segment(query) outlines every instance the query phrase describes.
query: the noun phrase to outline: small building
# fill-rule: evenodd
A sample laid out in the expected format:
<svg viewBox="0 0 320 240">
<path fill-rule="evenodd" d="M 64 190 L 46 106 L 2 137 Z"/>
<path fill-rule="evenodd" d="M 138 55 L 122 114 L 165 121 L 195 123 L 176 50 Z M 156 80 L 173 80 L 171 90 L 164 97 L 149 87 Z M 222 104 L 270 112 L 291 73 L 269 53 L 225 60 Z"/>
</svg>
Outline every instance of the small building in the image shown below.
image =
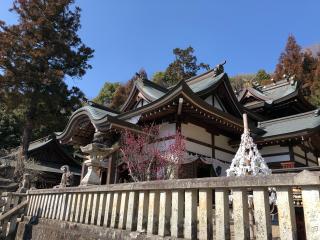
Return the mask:
<svg viewBox="0 0 320 240">
<path fill-rule="evenodd" d="M 31 142 L 29 146 L 28 153 L 28 158 L 30 159 L 26 165 L 26 168 L 35 172 L 38 172 L 39 174 L 36 173 L 38 180 L 34 183 L 34 187 L 39 188 L 49 188 L 59 184 L 61 179 L 61 175 L 62 171 L 59 169 L 64 165 L 68 165 L 70 169 L 74 176 L 75 185 L 79 183 L 81 169 L 81 165 L 80 161 L 75 158 L 67 151 L 66 146 L 62 146 L 56 138 L 51 136 L 49 136 L 44 138 Z M 15 160 L 18 153 L 18 149 L 10 154 L 4 157 L 0 158 L 2 165 L 13 166 L 15 165 Z M 14 171 L 13 167 L 11 171 Z"/>
<path fill-rule="evenodd" d="M 91 102 L 73 113 L 66 128 L 57 137 L 62 144 L 68 144 L 76 146 L 85 146 L 93 142 L 98 142 L 110 146 L 119 140 L 122 130 L 127 128 L 137 132 L 143 125 L 154 124 L 160 126 L 160 135 L 165 137 L 161 141 L 170 141 L 177 131 L 180 130 L 185 139 L 188 156 L 183 164 L 183 178 L 193 178 L 225 175 L 225 170 L 230 164 L 236 152 L 243 130 L 242 115 L 244 111 L 248 113 L 250 130 L 262 154 L 270 168 L 281 168 L 307 166 L 318 166 L 318 159 L 320 147 L 319 135 L 320 119 L 319 112 L 302 97 L 298 81 L 294 83 L 284 80 L 259 90 L 251 88 L 245 89 L 238 99 L 234 92 L 227 74 L 217 68 L 200 75 L 180 82 L 171 88 L 164 88 L 146 79 L 139 79 L 135 81 L 131 93 L 119 112 Z M 119 177 L 124 171 L 118 152 L 114 152 L 106 161 L 105 170 L 100 170 L 101 183 L 113 183 L 119 181 Z"/>
</svg>

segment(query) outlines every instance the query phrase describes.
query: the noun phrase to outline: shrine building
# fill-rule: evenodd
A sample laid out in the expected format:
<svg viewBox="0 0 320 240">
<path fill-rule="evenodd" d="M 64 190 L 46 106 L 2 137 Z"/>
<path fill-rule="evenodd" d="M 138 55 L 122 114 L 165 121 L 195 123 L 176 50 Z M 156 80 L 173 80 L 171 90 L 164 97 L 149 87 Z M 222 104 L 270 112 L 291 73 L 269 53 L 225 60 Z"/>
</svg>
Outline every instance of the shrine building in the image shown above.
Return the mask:
<svg viewBox="0 0 320 240">
<path fill-rule="evenodd" d="M 68 144 L 80 148 L 96 143 L 109 149 L 109 156 L 105 159 L 100 159 L 103 163 L 99 168 L 98 174 L 101 184 L 121 182 L 126 177 L 125 168 L 122 168 L 121 153 L 115 147 L 119 142 L 122 130 L 127 129 L 140 133 L 143 125 L 157 124 L 160 129 L 160 141 L 167 142 L 174 138 L 176 131 L 180 130 L 185 139 L 187 156 L 182 165 L 183 172 L 180 178 L 191 178 L 224 176 L 237 150 L 243 130 L 242 114 L 247 113 L 249 120 L 249 125 L 252 136 L 266 162 L 271 169 L 319 166 L 318 159 L 320 147 L 319 129 L 320 125 L 320 112 L 306 100 L 299 80 L 285 79 L 263 87 L 258 86 L 247 88 L 237 95 L 233 91 L 228 76 L 220 66 L 195 77 L 181 81 L 171 88 L 164 88 L 149 80 L 140 78 L 135 81 L 130 94 L 119 112 L 92 102 L 74 112 L 64 130 L 56 135 L 61 144 Z M 88 170 L 84 166 L 82 176 Z"/>
</svg>

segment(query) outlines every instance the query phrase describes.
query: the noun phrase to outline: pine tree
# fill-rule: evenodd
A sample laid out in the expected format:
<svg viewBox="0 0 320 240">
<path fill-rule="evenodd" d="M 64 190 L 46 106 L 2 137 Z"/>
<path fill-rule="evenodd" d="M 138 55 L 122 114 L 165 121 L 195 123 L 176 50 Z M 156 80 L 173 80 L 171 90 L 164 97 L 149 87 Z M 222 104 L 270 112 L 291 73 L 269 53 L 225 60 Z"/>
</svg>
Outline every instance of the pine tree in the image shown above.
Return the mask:
<svg viewBox="0 0 320 240">
<path fill-rule="evenodd" d="M 303 72 L 302 65 L 303 57 L 301 52 L 301 48 L 297 43 L 295 37 L 291 34 L 288 38 L 284 52 L 280 54 L 279 62 L 276 67 L 276 69 L 274 75 L 274 80 L 278 80 L 282 79 L 284 74 L 289 75 L 295 75 L 296 79 L 301 79 L 302 77 Z"/>
<path fill-rule="evenodd" d="M 94 51 L 83 43 L 77 33 L 80 27 L 80 9 L 73 6 L 74 0 L 15 0 L 11 10 L 19 15 L 18 23 L 14 25 L 7 25 L 3 22 L 0 23 L 0 70 L 0 94 L 9 109 L 22 109 L 21 115 L 22 123 L 22 155 L 26 158 L 30 140 L 36 130 L 40 130 L 44 126 L 50 125 L 53 121 L 57 122 L 75 108 L 79 106 L 79 98 L 83 97 L 82 92 L 76 88 L 69 90 L 64 80 L 65 76 L 75 77 L 79 78 L 84 75 L 87 69 L 92 67 L 87 63 Z"/>
</svg>

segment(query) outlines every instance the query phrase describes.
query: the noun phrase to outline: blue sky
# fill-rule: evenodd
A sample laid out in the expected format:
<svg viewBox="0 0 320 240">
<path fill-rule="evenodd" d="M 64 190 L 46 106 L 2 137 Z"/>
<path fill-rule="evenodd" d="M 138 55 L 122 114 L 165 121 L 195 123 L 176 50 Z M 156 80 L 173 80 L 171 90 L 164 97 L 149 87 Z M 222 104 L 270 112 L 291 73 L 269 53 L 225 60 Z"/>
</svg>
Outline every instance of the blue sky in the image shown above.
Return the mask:
<svg viewBox="0 0 320 240">
<path fill-rule="evenodd" d="M 91 62 L 93 68 L 80 80 L 68 80 L 68 85 L 75 85 L 81 88 L 89 98 L 95 97 L 105 81 L 116 82 L 114 81 L 125 82 L 137 71 L 144 67 L 150 78 L 154 72 L 162 70 L 173 60 L 172 49 L 176 47 L 184 48 L 190 45 L 195 48 L 198 59 L 213 66 L 225 59 L 227 60 L 226 71 L 230 76 L 239 73 L 251 73 L 263 68 L 272 73 L 289 34 L 294 34 L 299 44 L 304 47 L 320 43 L 319 18 L 320 0 L 301 1 L 297 0 L 261 0 L 225 1 L 207 0 L 111 0 L 106 1 L 98 0 L 79 0 L 75 3 L 82 8 L 82 14 L 80 35 L 85 43 L 95 50 L 95 55 Z M 7 10 L 12 5 L 12 0 L 0 0 L 0 19 L 14 24 L 15 16 Z"/>
</svg>

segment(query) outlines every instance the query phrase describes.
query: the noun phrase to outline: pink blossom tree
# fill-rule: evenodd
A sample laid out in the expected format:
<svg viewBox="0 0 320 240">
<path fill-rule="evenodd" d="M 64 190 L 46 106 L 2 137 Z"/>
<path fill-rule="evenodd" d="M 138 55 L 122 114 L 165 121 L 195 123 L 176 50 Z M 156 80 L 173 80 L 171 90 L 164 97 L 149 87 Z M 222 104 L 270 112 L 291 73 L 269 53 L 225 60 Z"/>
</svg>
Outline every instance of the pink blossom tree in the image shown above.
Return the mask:
<svg viewBox="0 0 320 240">
<path fill-rule="evenodd" d="M 122 133 L 122 146 L 121 148 L 123 161 L 127 164 L 128 169 L 133 181 L 137 182 L 142 181 L 161 180 L 178 177 L 178 173 L 185 151 L 185 141 L 179 130 L 174 136 L 169 136 L 163 139 L 159 138 L 159 127 L 155 126 L 147 126 L 143 128 L 143 133 L 137 133 L 127 130 Z M 168 141 L 163 141 L 168 139 Z"/>
</svg>

